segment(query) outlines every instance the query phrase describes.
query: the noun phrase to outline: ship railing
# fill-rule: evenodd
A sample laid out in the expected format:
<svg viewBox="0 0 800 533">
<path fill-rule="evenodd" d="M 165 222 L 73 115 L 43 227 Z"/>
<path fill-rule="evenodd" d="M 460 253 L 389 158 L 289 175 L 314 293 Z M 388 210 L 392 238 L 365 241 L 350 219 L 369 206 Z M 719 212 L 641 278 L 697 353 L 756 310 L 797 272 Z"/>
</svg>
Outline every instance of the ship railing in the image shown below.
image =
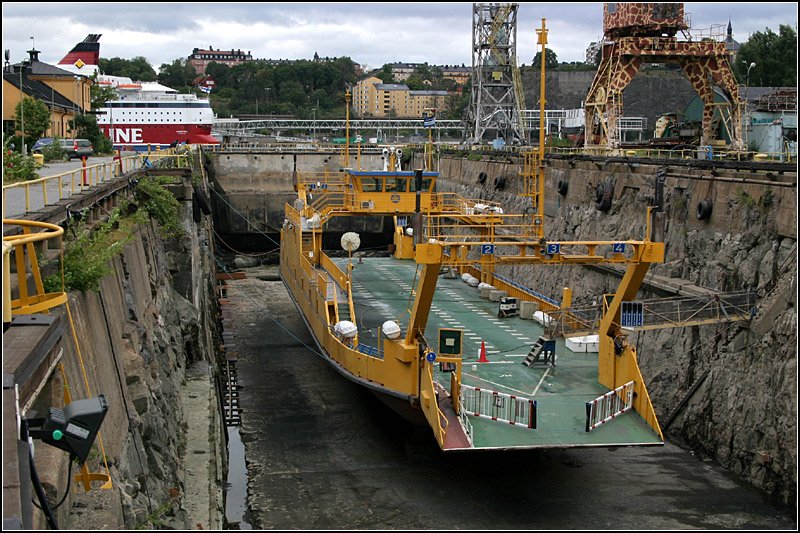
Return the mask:
<svg viewBox="0 0 800 533">
<path fill-rule="evenodd" d="M 331 277 L 336 284 L 343 288 L 346 287 L 347 281 L 347 276 L 325 253 L 321 253 L 320 258 L 320 263 L 322 267 Z"/>
<path fill-rule="evenodd" d="M 340 302 L 347 304 L 350 316 L 355 321 L 356 316 L 354 303 L 352 297 L 352 289 L 349 276 L 338 267 L 325 253 L 320 253 L 320 264 L 325 271 L 330 275 L 334 283 L 347 295 L 347 302 Z M 338 307 L 339 301 L 336 302 L 337 312 L 337 321 L 338 319 Z M 353 343 L 358 343 L 358 338 L 356 335 Z M 334 294 L 338 288 L 334 287 Z"/>
<path fill-rule="evenodd" d="M 522 301 L 532 301 L 538 304 L 539 310 L 549 313 L 560 308 L 560 304 L 556 301 L 550 298 L 514 281 L 494 273 L 492 284 L 496 289 L 506 291 L 510 297 L 515 297 Z M 482 271 L 481 267 L 472 263 L 471 265 L 465 265 L 462 270 L 470 274 L 481 280 Z"/>
<path fill-rule="evenodd" d="M 506 214 L 487 212 L 471 214 L 458 213 L 432 214 L 426 217 L 425 238 L 444 241 L 477 244 L 482 242 L 513 245 L 526 241 L 531 242 L 540 240 L 535 228 L 531 223 L 530 215 Z"/>
<path fill-rule="evenodd" d="M 638 305 L 627 312 L 624 307 L 620 315 L 620 327 L 644 330 L 712 324 L 748 320 L 754 316 L 758 299 L 757 293 L 750 291 L 738 291 L 729 293 L 712 293 L 700 296 L 682 296 L 630 302 Z M 604 310 L 608 308 L 611 295 L 603 295 Z"/>
<path fill-rule="evenodd" d="M 297 173 L 297 184 L 298 188 L 304 188 L 308 190 L 313 190 L 317 189 L 322 190 L 340 188 L 348 188 L 349 184 L 348 180 L 344 178 L 344 174 L 338 173 L 323 172 L 321 173 Z"/>
<path fill-rule="evenodd" d="M 444 449 L 444 443 L 449 423 L 445 415 L 439 407 L 437 400 L 436 387 L 437 386 L 433 378 L 433 364 L 425 361 L 420 385 L 421 406 L 424 414 L 434 432 L 434 436 L 439 444 L 440 448 Z"/>
<path fill-rule="evenodd" d="M 504 422 L 520 428 L 537 429 L 537 401 L 522 397 L 462 384 L 460 394 L 460 403 L 461 411 L 469 415 L 494 421 Z"/>
<path fill-rule="evenodd" d="M 595 306 L 581 309 L 572 308 L 562 309 L 555 309 L 548 312 L 549 316 L 549 320 L 546 324 L 545 333 L 548 338 L 563 337 L 594 334 L 598 331 L 601 317 L 599 308 Z"/>
<path fill-rule="evenodd" d="M 456 193 L 437 193 L 432 196 L 432 202 L 440 212 L 455 213 L 466 216 L 485 215 L 492 215 L 503 212 L 500 202 L 469 199 L 462 196 Z"/>
<path fill-rule="evenodd" d="M 634 381 L 631 381 L 593 400 L 586 402 L 586 424 L 585 431 L 589 432 L 601 425 L 610 422 L 633 407 Z"/>
<path fill-rule="evenodd" d="M 469 442 L 471 447 L 473 444 L 473 427 L 471 422 L 469 418 L 469 414 L 463 409 L 463 401 L 459 398 L 460 407 L 458 415 L 465 433 Z"/>
</svg>

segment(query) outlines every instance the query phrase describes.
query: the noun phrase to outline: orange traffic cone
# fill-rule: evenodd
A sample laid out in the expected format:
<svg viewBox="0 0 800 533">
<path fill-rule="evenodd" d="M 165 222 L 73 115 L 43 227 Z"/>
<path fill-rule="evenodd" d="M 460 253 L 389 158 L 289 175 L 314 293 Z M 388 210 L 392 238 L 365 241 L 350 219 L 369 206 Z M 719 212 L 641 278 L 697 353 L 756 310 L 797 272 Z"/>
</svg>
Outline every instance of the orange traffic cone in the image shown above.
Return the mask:
<svg viewBox="0 0 800 533">
<path fill-rule="evenodd" d="M 484 363 L 488 363 L 489 362 L 487 358 L 486 359 L 486 354 L 485 341 L 482 340 L 480 349 L 478 362 Z"/>
</svg>

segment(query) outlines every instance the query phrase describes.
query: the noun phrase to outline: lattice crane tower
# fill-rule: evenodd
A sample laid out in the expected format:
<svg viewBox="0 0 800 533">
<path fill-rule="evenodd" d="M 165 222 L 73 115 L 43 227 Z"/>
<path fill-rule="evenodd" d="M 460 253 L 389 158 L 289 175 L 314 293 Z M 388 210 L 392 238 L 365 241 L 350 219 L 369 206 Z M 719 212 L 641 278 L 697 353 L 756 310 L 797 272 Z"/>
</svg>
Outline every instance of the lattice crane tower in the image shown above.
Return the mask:
<svg viewBox="0 0 800 533">
<path fill-rule="evenodd" d="M 602 57 L 597 73 L 586 97 L 585 110 L 586 137 L 585 148 L 590 151 L 606 151 L 620 148 L 620 134 L 618 123 L 623 111 L 622 93 L 644 63 L 678 63 L 704 104 L 700 145 L 708 145 L 715 139 L 717 126 L 721 120 L 731 141 L 730 149 L 745 150 L 742 138 L 742 103 L 739 96 L 737 84 L 730 66 L 730 54 L 720 36 L 695 32 L 694 37 L 685 18 L 683 3 L 604 3 Z M 715 102 L 714 86 L 721 88 L 727 102 Z M 677 40 L 676 35 L 680 31 L 688 40 Z"/>
<path fill-rule="evenodd" d="M 502 137 L 507 144 L 521 143 L 525 139 L 522 110 L 524 106 L 521 81 L 516 60 L 516 45 L 518 4 L 473 4 L 472 98 L 466 126 L 467 136 L 471 142 L 482 142 L 487 133 L 491 139 Z"/>
</svg>

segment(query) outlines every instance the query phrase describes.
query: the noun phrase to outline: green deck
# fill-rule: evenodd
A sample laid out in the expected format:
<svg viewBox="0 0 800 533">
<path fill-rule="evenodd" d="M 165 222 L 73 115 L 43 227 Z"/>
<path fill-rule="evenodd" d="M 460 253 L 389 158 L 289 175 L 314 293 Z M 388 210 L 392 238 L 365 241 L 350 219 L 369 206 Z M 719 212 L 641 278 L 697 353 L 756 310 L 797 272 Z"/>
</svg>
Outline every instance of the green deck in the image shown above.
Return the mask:
<svg viewBox="0 0 800 533">
<path fill-rule="evenodd" d="M 536 400 L 538 412 L 538 429 L 527 429 L 473 416 L 469 418 L 473 428 L 473 443 L 476 448 L 605 446 L 626 445 L 661 445 L 661 440 L 636 412 L 630 411 L 590 432 L 585 431 L 585 403 L 610 391 L 597 382 L 597 353 L 575 353 L 566 348 L 563 339 L 558 339 L 556 367 L 526 367 L 521 363 L 543 330 L 535 321 L 514 317 L 501 319 L 497 318 L 499 303 L 481 299 L 478 288 L 471 287 L 460 279 L 450 279 L 440 276 L 425 335 L 431 345 L 437 350 L 438 328 L 463 329 L 462 378 L 464 384 Z M 416 264 L 410 261 L 401 261 L 390 258 L 365 258 L 362 263 L 353 262 L 353 283 L 359 339 L 365 345 L 378 346 L 377 331 L 385 320 L 394 319 L 406 330 L 412 300 L 410 294 L 415 281 Z M 481 341 L 485 342 L 489 363 L 478 363 Z M 449 390 L 450 376 L 439 372 L 437 367 L 436 379 Z M 337 263 L 346 271 L 347 259 L 336 259 Z"/>
</svg>

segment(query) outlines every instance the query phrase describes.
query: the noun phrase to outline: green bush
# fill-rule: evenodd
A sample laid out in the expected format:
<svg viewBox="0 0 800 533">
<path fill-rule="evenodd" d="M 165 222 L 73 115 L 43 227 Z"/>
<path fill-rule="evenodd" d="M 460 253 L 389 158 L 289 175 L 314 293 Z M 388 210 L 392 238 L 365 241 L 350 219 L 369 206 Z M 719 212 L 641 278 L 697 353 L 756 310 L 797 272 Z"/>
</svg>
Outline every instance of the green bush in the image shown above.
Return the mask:
<svg viewBox="0 0 800 533">
<path fill-rule="evenodd" d="M 3 158 L 3 180 L 4 184 L 36 179 L 40 177 L 36 172 L 36 163 L 32 156 L 24 155 L 11 149 L 12 139 L 9 137 L 4 140 L 3 147 L 5 154 Z"/>
<path fill-rule="evenodd" d="M 183 232 L 180 223 L 179 210 L 180 204 L 172 193 L 165 189 L 161 184 L 174 181 L 171 177 L 146 176 L 140 180 L 136 189 L 136 196 L 140 204 L 140 208 L 159 223 L 162 236 L 167 238 L 181 236 Z"/>
<path fill-rule="evenodd" d="M 42 149 L 42 154 L 46 162 L 54 161 L 58 161 L 66 159 L 66 153 L 62 148 L 59 142 L 59 138 L 55 138 L 51 144 L 47 146 Z"/>
<path fill-rule="evenodd" d="M 111 273 L 110 261 L 123 251 L 125 245 L 131 240 L 134 221 L 130 218 L 123 223 L 119 209 L 116 209 L 106 222 L 93 231 L 88 230 L 81 220 L 70 228 L 75 238 L 65 242 L 63 257 L 63 290 L 67 292 L 75 290 L 80 291 L 98 291 L 101 279 Z M 45 278 L 44 283 L 46 292 L 58 292 L 62 291 L 61 275 L 60 271 Z"/>
<path fill-rule="evenodd" d="M 138 206 L 125 202 L 113 211 L 106 222 L 93 230 L 88 229 L 82 219 L 70 225 L 65 235 L 73 235 L 72 239 L 65 241 L 63 257 L 63 285 L 60 271 L 47 277 L 44 282 L 46 292 L 77 291 L 98 290 L 101 279 L 111 273 L 111 260 L 123 251 L 124 247 L 132 238 L 137 224 L 146 222 L 148 216 L 159 223 L 162 237 L 178 237 L 184 232 L 180 226 L 179 209 L 180 205 L 176 198 L 161 184 L 174 181 L 172 177 L 147 177 L 142 179 L 137 185 L 136 192 Z"/>
</svg>

